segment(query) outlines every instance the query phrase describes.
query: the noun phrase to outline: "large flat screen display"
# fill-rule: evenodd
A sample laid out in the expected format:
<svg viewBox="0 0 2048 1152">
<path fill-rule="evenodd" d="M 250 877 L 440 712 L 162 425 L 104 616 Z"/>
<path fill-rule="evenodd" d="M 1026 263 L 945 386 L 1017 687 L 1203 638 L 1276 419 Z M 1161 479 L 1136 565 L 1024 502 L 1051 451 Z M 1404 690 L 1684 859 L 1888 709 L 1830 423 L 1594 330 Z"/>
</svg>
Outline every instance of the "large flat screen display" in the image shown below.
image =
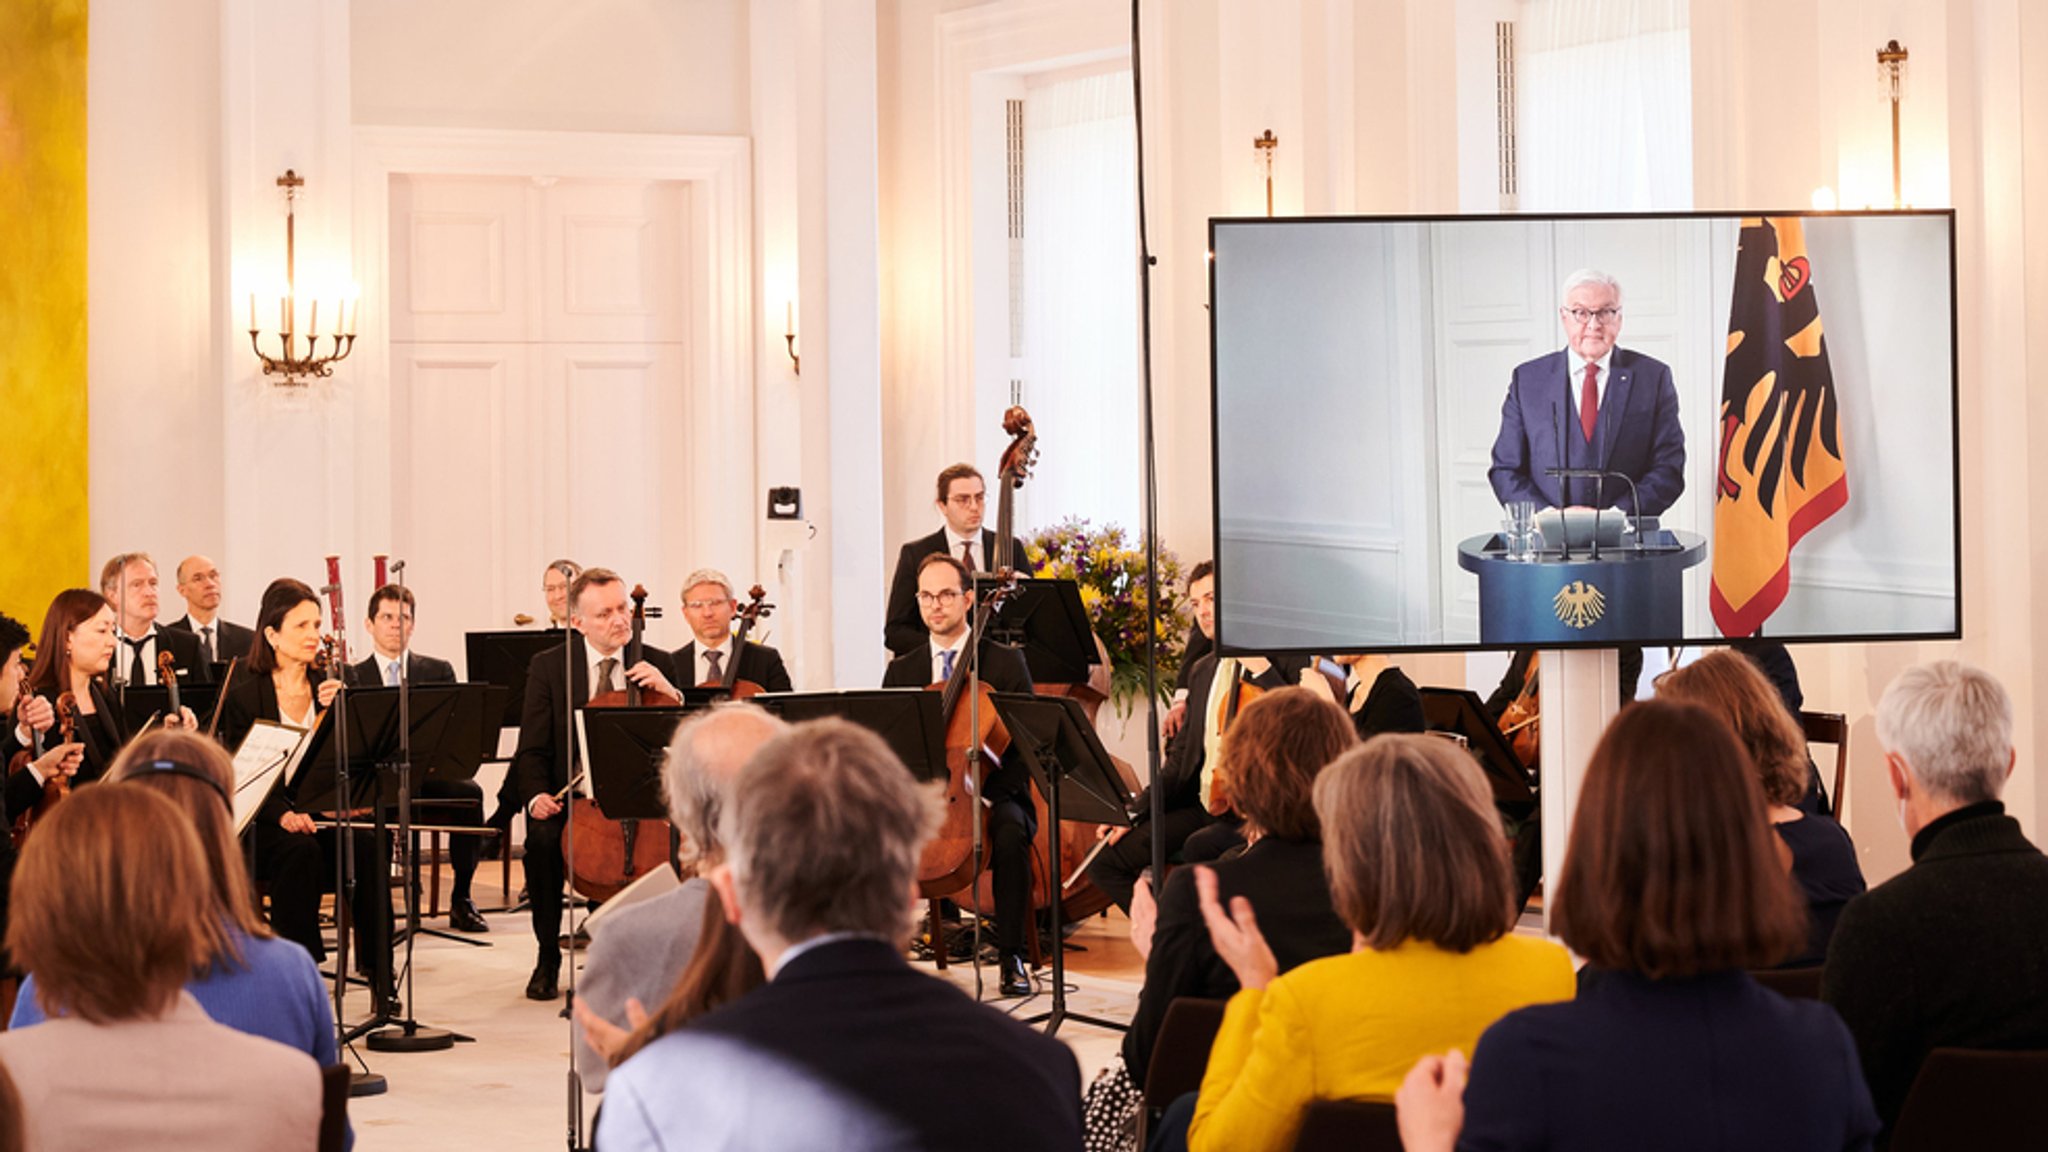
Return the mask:
<svg viewBox="0 0 2048 1152">
<path fill-rule="evenodd" d="M 1218 640 L 1227 651 L 1266 653 L 1710 643 L 1747 635 L 1795 641 L 1958 638 L 1961 622 L 1953 212 L 1423 218 L 1212 219 L 1211 299 Z"/>
</svg>

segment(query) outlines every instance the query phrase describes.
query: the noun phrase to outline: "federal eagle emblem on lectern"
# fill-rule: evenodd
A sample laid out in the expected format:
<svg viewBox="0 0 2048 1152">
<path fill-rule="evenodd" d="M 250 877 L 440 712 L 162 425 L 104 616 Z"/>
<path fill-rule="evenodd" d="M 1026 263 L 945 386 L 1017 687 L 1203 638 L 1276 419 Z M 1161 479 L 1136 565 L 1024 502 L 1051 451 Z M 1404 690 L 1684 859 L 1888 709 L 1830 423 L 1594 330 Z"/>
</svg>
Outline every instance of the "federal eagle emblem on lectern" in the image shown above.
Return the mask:
<svg viewBox="0 0 2048 1152">
<path fill-rule="evenodd" d="M 1574 581 L 1560 589 L 1552 601 L 1557 620 L 1574 629 L 1583 629 L 1598 621 L 1604 615 L 1605 597 L 1600 590 L 1584 581 Z"/>
</svg>

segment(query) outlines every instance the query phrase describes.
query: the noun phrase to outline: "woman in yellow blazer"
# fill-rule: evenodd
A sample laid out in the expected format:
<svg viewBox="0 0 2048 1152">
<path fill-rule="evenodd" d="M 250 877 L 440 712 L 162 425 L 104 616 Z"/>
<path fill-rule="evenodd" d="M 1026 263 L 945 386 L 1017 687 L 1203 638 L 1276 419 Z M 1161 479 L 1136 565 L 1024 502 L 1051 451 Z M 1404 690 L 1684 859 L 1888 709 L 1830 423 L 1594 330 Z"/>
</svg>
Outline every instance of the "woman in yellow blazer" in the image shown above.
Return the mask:
<svg viewBox="0 0 2048 1152">
<path fill-rule="evenodd" d="M 1446 742 L 1420 735 L 1383 735 L 1346 754 L 1319 775 L 1313 797 L 1324 831 L 1324 856 L 1337 910 L 1354 931 L 1353 952 L 1306 963 L 1281 977 L 1246 899 L 1235 898 L 1227 912 L 1217 901 L 1213 875 L 1196 874 L 1203 911 L 1218 953 L 1238 975 L 1243 989 L 1230 1000 L 1186 1134 L 1189 1149 L 1246 1152 L 1291 1148 L 1306 1105 L 1314 1099 L 1390 1098 L 1419 1056 L 1470 1042 L 1504 1013 L 1530 1004 L 1571 999 L 1575 980 L 1567 953 L 1554 943 L 1509 934 L 1516 914 L 1507 845 L 1477 762 Z M 1176 1135 L 1172 1114 L 1161 1126 L 1166 1148 Z"/>
</svg>

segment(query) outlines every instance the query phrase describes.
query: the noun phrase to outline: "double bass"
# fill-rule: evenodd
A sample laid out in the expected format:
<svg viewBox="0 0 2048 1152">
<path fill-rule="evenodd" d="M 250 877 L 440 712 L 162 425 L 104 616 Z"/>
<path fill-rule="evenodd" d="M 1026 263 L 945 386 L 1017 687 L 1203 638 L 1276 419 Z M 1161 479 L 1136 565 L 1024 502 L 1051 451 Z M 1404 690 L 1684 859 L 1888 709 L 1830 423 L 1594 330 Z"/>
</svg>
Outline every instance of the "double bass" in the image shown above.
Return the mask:
<svg viewBox="0 0 2048 1152">
<path fill-rule="evenodd" d="M 610 899 L 638 878 L 670 864 L 673 828 L 667 821 L 607 818 L 596 798 L 576 795 L 572 780 L 566 799 L 572 830 L 563 840 L 564 860 L 576 892 L 600 902 Z M 589 701 L 587 707 L 678 707 L 682 702 L 679 697 L 625 679 L 625 688 L 601 693 Z M 632 631 L 621 664 L 622 673 L 642 661 L 645 619 L 660 616 L 660 608 L 647 608 L 647 590 L 637 583 L 632 591 Z"/>
</svg>

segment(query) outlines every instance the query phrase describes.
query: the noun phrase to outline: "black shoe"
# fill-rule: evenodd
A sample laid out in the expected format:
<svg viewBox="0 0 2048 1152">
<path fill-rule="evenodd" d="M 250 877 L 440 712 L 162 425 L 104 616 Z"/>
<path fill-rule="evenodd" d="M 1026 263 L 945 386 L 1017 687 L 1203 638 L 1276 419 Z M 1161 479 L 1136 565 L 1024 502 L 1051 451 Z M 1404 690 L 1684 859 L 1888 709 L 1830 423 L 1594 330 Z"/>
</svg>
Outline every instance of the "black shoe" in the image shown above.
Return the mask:
<svg viewBox="0 0 2048 1152">
<path fill-rule="evenodd" d="M 489 926 L 470 897 L 463 897 L 453 901 L 450 910 L 450 926 L 455 930 L 467 933 L 488 933 Z"/>
<path fill-rule="evenodd" d="M 398 1022 L 406 1019 L 405 1007 L 400 999 L 394 994 L 386 994 L 375 1003 L 375 1010 L 378 1015 L 389 1021 Z"/>
<path fill-rule="evenodd" d="M 557 998 L 559 991 L 558 984 L 559 966 L 549 965 L 544 962 L 536 965 L 525 991 L 527 999 L 539 1001 L 551 1001 Z"/>
<path fill-rule="evenodd" d="M 573 938 L 567 934 L 562 934 L 557 937 L 557 946 L 565 952 L 572 949 L 580 950 L 588 947 L 591 938 L 586 928 L 579 927 Z"/>
<path fill-rule="evenodd" d="M 1032 990 L 1024 957 L 1021 953 L 1010 952 L 1002 955 L 999 964 L 1000 978 L 999 991 L 1003 997 L 1020 997 L 1029 996 Z"/>
</svg>

